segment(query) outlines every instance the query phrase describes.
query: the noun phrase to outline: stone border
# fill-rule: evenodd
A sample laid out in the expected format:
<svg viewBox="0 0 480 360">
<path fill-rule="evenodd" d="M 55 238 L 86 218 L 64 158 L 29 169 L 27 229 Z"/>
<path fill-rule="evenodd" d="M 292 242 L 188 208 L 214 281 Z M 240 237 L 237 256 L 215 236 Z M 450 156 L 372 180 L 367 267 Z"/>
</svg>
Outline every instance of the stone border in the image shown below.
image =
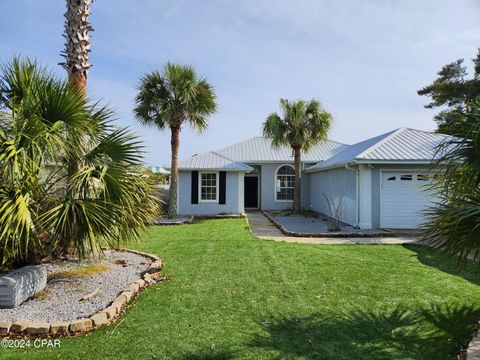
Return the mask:
<svg viewBox="0 0 480 360">
<path fill-rule="evenodd" d="M 0 321 L 0 337 L 20 337 L 25 338 L 75 336 L 89 332 L 101 326 L 110 324 L 116 321 L 125 311 L 127 306 L 133 298 L 137 297 L 146 287 L 155 284 L 160 275 L 160 272 L 163 267 L 163 263 L 161 259 L 155 255 L 128 249 L 116 249 L 116 251 L 129 252 L 149 258 L 153 261 L 147 270 L 142 273 L 141 277 L 128 286 L 113 300 L 109 306 L 88 317 L 73 320 L 65 322 L 45 323 L 31 323 L 21 320 L 16 321 L 12 323 L 5 321 Z"/>
<path fill-rule="evenodd" d="M 157 220 L 152 224 L 155 226 L 176 226 L 180 225 L 191 224 L 194 220 L 194 216 L 188 216 L 188 219 L 186 220 L 182 220 L 170 222 L 158 222 L 158 220 Z"/>
<path fill-rule="evenodd" d="M 285 235 L 293 237 L 307 237 L 314 238 L 312 237 L 325 238 L 348 238 L 363 237 L 361 238 L 370 237 L 381 237 L 388 236 L 393 237 L 397 235 L 393 232 L 385 230 L 381 230 L 373 232 L 354 232 L 350 233 L 342 232 L 329 232 L 307 233 L 303 233 L 293 232 L 288 230 L 281 224 L 269 213 L 263 210 L 261 211 L 273 224 L 276 227 Z"/>
<path fill-rule="evenodd" d="M 194 220 L 201 220 L 220 219 L 239 219 L 246 218 L 245 214 L 243 213 L 239 213 L 241 214 L 230 214 L 222 215 L 218 214 L 210 215 L 198 215 L 194 216 Z"/>
</svg>

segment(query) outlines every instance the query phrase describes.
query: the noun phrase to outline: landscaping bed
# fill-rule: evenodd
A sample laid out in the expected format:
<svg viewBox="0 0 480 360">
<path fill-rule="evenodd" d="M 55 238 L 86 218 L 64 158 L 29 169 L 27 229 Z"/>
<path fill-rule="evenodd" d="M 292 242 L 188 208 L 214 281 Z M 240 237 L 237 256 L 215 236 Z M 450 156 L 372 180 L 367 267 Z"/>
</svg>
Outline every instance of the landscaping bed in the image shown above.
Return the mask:
<svg viewBox="0 0 480 360">
<path fill-rule="evenodd" d="M 365 237 L 394 236 L 394 232 L 381 229 L 361 229 L 357 228 L 342 222 L 340 230 L 334 231 L 329 231 L 329 218 L 322 214 L 311 212 L 306 212 L 299 214 L 294 214 L 288 211 L 282 212 L 264 212 L 268 219 L 287 236 L 302 237 Z"/>
<path fill-rule="evenodd" d="M 94 261 L 87 261 L 65 260 L 46 263 L 40 265 L 47 271 L 47 286 L 32 297 L 15 308 L 0 309 L 0 334 L 49 335 L 66 335 L 86 331 L 98 326 L 110 323 L 121 313 L 125 305 L 144 287 L 154 283 L 162 266 L 161 261 L 155 256 L 127 250 L 105 250 L 101 258 Z"/>
</svg>

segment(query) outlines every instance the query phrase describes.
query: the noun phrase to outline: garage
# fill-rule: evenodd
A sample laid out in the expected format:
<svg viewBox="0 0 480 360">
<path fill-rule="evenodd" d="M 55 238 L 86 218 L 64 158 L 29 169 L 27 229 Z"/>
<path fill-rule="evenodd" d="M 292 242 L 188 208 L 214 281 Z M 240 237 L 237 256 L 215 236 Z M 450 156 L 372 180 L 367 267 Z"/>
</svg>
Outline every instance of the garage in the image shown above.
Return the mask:
<svg viewBox="0 0 480 360">
<path fill-rule="evenodd" d="M 423 211 L 432 204 L 433 198 L 428 190 L 428 186 L 431 181 L 431 175 L 427 172 L 395 171 L 382 171 L 381 175 L 382 179 L 381 188 L 381 227 L 386 228 L 415 228 L 421 225 L 424 219 Z"/>
</svg>

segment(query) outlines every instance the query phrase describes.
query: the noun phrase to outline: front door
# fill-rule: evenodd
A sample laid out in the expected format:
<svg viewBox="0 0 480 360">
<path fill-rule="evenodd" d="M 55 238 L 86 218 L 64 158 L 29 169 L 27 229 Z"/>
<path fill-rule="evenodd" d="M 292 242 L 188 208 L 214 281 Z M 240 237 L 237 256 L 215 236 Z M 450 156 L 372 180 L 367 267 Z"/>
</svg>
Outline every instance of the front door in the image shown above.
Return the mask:
<svg viewBox="0 0 480 360">
<path fill-rule="evenodd" d="M 256 176 L 246 176 L 244 179 L 244 207 L 247 208 L 258 208 L 258 177 Z"/>
</svg>

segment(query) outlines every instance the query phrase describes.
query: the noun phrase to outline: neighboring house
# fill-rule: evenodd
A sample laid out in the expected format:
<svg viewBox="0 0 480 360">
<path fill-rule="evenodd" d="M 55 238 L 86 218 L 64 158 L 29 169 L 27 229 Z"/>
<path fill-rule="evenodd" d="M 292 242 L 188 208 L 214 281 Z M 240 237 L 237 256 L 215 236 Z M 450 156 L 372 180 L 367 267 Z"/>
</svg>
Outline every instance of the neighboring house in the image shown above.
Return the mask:
<svg viewBox="0 0 480 360">
<path fill-rule="evenodd" d="M 155 173 L 166 174 L 170 174 L 170 171 L 168 170 L 164 167 L 155 165 L 150 165 L 152 166 L 148 166 L 148 169 Z"/>
<path fill-rule="evenodd" d="M 302 206 L 306 209 L 328 214 L 327 197 L 343 207 L 342 216 L 344 222 L 364 229 L 379 228 L 414 228 L 422 222 L 421 212 L 435 199 L 427 189 L 433 175 L 432 165 L 438 145 L 445 139 L 446 135 L 405 128 L 401 128 L 350 146 L 329 140 L 320 143 L 302 155 Z M 294 173 L 292 150 L 287 147 L 276 149 L 271 146 L 271 138 L 256 137 L 220 150 L 190 157 L 179 164 L 178 210 L 180 214 L 202 214 L 241 213 L 246 209 L 279 210 L 292 208 L 295 171 Z"/>
</svg>

